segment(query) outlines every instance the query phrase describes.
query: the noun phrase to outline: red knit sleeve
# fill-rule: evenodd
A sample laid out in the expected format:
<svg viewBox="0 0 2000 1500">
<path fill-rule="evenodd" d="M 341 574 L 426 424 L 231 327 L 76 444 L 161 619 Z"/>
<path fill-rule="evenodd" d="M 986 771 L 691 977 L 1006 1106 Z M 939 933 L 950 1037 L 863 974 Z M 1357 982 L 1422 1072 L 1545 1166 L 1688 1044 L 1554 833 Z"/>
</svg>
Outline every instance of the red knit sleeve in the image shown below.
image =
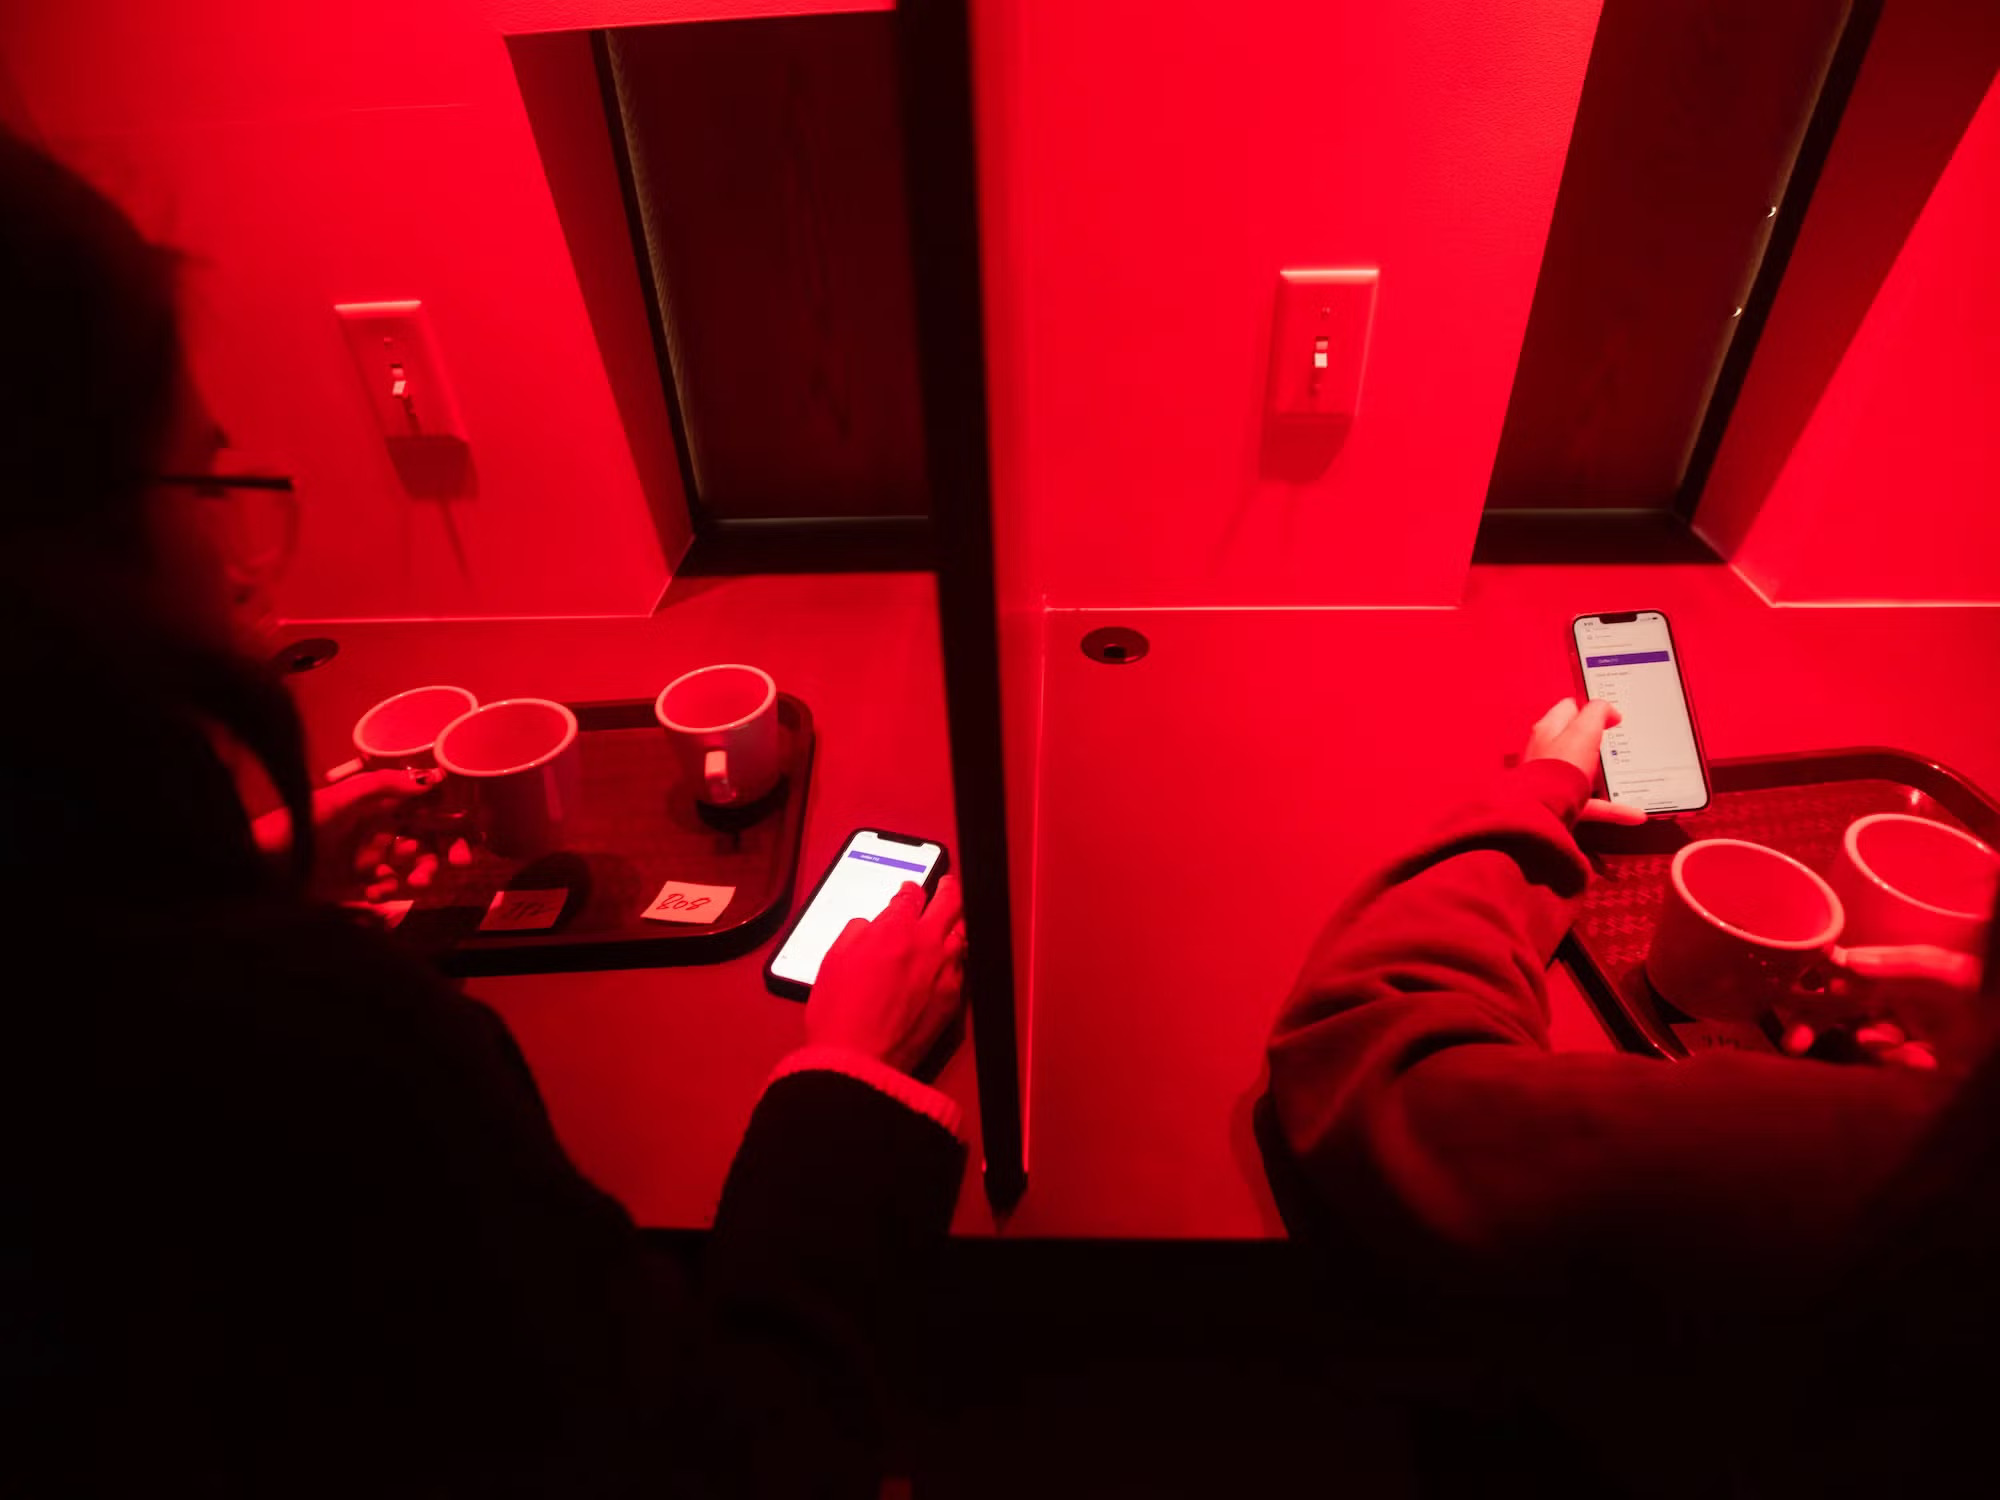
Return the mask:
<svg viewBox="0 0 2000 1500">
<path fill-rule="evenodd" d="M 1591 1273 L 1658 1285 L 1714 1274 L 1744 1294 L 1754 1261 L 1778 1281 L 1795 1281 L 1830 1247 L 1905 1155 L 1936 1104 L 1937 1081 L 1898 1070 L 1845 1068 L 1754 1054 L 1710 1054 L 1674 1065 L 1618 1054 L 1554 1054 L 1547 1049 L 1545 969 L 1591 874 L 1567 827 L 1588 791 L 1582 774 L 1563 764 L 1536 761 L 1514 772 L 1360 892 L 1317 942 L 1270 1039 L 1267 1114 L 1285 1174 L 1353 1252 L 1405 1268 L 1428 1267 L 1462 1285 L 1488 1275 L 1513 1286 L 1532 1276 L 1557 1284 Z"/>
</svg>

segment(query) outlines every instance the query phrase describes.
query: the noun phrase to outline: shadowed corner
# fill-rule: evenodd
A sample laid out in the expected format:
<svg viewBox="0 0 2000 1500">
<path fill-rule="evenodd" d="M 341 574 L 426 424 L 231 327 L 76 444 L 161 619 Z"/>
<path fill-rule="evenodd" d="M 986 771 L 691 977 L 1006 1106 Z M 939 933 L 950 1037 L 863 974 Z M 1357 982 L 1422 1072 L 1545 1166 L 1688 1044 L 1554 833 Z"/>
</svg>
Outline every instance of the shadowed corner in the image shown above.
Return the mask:
<svg viewBox="0 0 2000 1500">
<path fill-rule="evenodd" d="M 1270 416 L 1266 418 L 1259 458 L 1259 475 L 1263 480 L 1296 484 L 1313 480 L 1323 475 L 1343 448 L 1353 424 L 1351 414 L 1299 416 Z"/>
</svg>

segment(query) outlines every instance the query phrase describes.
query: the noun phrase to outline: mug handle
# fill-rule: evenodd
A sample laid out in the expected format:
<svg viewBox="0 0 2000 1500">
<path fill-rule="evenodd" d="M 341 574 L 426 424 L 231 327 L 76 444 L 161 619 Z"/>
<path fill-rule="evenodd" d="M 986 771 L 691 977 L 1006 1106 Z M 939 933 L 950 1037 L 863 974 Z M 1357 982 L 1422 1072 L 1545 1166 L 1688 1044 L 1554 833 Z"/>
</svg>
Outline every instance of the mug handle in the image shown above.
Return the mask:
<svg viewBox="0 0 2000 1500">
<path fill-rule="evenodd" d="M 324 773 L 323 780 L 324 785 L 333 785 L 360 773 L 365 769 L 365 761 L 359 757 L 355 757 L 336 765 Z"/>
<path fill-rule="evenodd" d="M 705 753 L 703 765 L 704 779 L 709 800 L 717 803 L 726 804 L 735 801 L 736 793 L 729 779 L 726 749 L 712 748 Z"/>
</svg>

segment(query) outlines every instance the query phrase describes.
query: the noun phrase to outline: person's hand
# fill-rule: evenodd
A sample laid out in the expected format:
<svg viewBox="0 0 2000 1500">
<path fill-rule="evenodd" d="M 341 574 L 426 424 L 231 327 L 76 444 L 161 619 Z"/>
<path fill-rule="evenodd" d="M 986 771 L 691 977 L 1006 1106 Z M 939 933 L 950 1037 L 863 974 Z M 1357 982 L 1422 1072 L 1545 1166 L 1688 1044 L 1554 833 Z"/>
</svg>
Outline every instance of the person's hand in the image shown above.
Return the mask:
<svg viewBox="0 0 2000 1500">
<path fill-rule="evenodd" d="M 807 1044 L 854 1049 L 907 1073 L 918 1065 L 957 1013 L 961 998 L 965 945 L 961 892 L 956 877 L 946 876 L 927 906 L 920 886 L 906 882 L 877 918 L 851 920 L 826 954 L 804 1011 Z"/>
<path fill-rule="evenodd" d="M 1828 955 L 1828 976 L 1823 989 L 1798 991 L 1782 1009 L 1781 1047 L 1799 1057 L 1814 1052 L 1921 1069 L 1937 1068 L 1939 1047 L 1947 1049 L 1971 1019 L 1982 967 L 1973 955 L 1927 945 L 1834 947 Z"/>
<path fill-rule="evenodd" d="M 352 775 L 314 791 L 312 806 L 315 829 L 315 851 L 312 893 L 318 899 L 384 901 L 406 889 L 421 889 L 433 882 L 441 856 L 418 839 L 398 836 L 392 822 L 399 807 L 435 788 L 443 773 L 385 770 Z M 291 830 L 289 812 L 280 808 L 253 821 L 253 833 L 260 849 L 280 856 L 291 847 Z M 470 856 L 460 844 L 448 851 L 452 863 L 462 863 Z"/>
<path fill-rule="evenodd" d="M 1553 758 L 1578 768 L 1594 783 L 1600 767 L 1600 747 L 1604 731 L 1622 721 L 1620 711 L 1609 703 L 1592 699 L 1580 709 L 1571 697 L 1558 701 L 1532 728 L 1521 762 Z M 1636 826 L 1647 821 L 1643 809 L 1597 797 L 1587 799 L 1577 821 Z"/>
</svg>

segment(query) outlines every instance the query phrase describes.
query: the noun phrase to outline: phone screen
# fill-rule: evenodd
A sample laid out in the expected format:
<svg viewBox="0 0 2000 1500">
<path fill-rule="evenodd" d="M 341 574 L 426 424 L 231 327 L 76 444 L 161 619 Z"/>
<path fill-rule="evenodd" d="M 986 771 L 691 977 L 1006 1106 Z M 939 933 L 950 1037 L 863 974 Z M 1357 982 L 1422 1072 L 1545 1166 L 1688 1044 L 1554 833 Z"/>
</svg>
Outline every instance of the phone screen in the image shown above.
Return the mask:
<svg viewBox="0 0 2000 1500">
<path fill-rule="evenodd" d="M 905 842 L 863 829 L 850 839 L 770 966 L 776 976 L 809 986 L 816 981 L 822 960 L 831 945 L 853 918 L 875 918 L 905 882 L 925 885 L 943 852 L 939 844 Z"/>
<path fill-rule="evenodd" d="M 1605 734 L 1601 754 L 1610 799 L 1640 807 L 1650 813 L 1693 811 L 1708 805 L 1708 789 L 1673 641 L 1665 615 L 1655 611 L 1578 618 L 1572 627 L 1588 696 L 1616 705 L 1623 721 Z"/>
</svg>

